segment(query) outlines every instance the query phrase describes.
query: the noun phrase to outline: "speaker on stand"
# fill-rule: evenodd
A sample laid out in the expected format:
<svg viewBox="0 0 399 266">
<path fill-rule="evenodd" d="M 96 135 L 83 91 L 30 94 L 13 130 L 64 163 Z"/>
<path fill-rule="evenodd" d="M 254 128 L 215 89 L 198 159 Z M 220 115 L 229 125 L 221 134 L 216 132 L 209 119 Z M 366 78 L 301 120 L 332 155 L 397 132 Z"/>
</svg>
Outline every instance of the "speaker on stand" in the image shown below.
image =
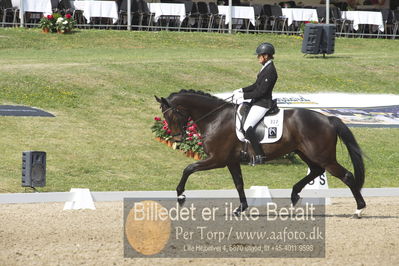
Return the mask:
<svg viewBox="0 0 399 266">
<path fill-rule="evenodd" d="M 334 54 L 335 39 L 335 35 L 336 27 L 334 24 L 315 24 L 309 23 L 305 25 L 304 36 L 302 44 L 302 53 L 309 54 L 323 54 L 323 57 L 325 57 L 325 54 Z"/>
<path fill-rule="evenodd" d="M 22 187 L 29 187 L 33 188 L 38 187 L 44 187 L 46 184 L 46 153 L 42 151 L 26 151 L 22 153 Z"/>
</svg>

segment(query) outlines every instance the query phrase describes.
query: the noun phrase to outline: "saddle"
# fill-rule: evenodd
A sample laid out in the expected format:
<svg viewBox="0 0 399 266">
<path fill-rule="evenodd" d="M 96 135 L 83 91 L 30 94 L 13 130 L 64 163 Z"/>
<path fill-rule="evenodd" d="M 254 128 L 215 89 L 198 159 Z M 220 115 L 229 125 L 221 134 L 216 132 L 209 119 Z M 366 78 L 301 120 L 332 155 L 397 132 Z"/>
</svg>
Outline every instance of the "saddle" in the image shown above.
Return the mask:
<svg viewBox="0 0 399 266">
<path fill-rule="evenodd" d="M 277 100 L 273 100 L 272 106 L 266 113 L 264 118 L 260 120 L 254 129 L 257 137 L 260 141 L 260 143 L 272 143 L 277 141 L 281 138 L 282 134 L 283 123 L 284 115 L 284 111 L 280 111 L 277 105 Z M 243 102 L 238 108 L 236 114 L 236 133 L 239 140 L 244 142 L 245 140 L 243 126 L 247 117 L 251 107 L 251 103 Z"/>
</svg>

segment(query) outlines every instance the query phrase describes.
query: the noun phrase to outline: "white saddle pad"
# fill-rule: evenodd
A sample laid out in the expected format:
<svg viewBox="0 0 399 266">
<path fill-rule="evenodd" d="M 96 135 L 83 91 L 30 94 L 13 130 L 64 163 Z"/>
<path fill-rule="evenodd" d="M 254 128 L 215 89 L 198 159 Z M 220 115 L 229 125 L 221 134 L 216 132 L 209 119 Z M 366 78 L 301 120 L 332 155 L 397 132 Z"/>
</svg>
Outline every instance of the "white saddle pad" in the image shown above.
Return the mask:
<svg viewBox="0 0 399 266">
<path fill-rule="evenodd" d="M 255 131 L 258 132 L 259 130 L 263 130 L 263 137 L 260 141 L 260 143 L 273 143 L 278 141 L 282 137 L 284 114 L 284 110 L 280 109 L 278 113 L 274 115 L 264 117 L 263 123 L 259 123 L 256 127 Z M 237 110 L 236 117 L 236 134 L 239 140 L 243 142 L 245 141 L 244 133 L 241 131 L 242 125 L 241 127 L 242 117 L 240 111 L 242 106 L 241 104 Z"/>
</svg>

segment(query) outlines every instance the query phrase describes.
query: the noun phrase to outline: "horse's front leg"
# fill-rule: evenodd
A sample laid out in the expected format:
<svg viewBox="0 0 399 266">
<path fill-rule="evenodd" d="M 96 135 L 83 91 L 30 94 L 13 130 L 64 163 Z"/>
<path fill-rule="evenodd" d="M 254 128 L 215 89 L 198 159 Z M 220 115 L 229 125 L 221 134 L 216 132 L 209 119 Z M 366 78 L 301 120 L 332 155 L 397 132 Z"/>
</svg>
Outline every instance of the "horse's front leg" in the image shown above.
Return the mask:
<svg viewBox="0 0 399 266">
<path fill-rule="evenodd" d="M 222 163 L 212 156 L 209 157 L 205 159 L 189 165 L 183 170 L 183 173 L 180 181 L 176 189 L 177 193 L 178 201 L 181 207 L 184 203 L 186 198 L 187 197 L 183 194 L 185 190 L 185 186 L 189 176 L 194 172 L 207 170 L 224 167 L 227 166 L 223 163 Z"/>
<path fill-rule="evenodd" d="M 247 200 L 245 194 L 244 189 L 244 185 L 240 164 L 239 162 L 235 162 L 237 163 L 232 163 L 228 165 L 228 168 L 233 178 L 235 186 L 238 192 L 240 200 L 240 206 L 238 207 L 233 211 L 234 215 L 238 216 L 248 208 Z"/>
</svg>

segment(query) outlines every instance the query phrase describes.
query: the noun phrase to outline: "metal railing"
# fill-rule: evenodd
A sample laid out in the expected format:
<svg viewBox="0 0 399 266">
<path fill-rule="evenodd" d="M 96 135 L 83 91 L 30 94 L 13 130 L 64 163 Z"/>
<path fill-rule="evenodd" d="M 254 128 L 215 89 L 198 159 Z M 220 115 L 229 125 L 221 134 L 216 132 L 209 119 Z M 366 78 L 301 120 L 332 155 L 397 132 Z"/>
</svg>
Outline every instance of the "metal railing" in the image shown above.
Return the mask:
<svg viewBox="0 0 399 266">
<path fill-rule="evenodd" d="M 223 23 L 223 27 L 209 27 L 187 26 L 186 23 L 179 23 L 176 21 L 172 21 L 171 25 L 162 25 L 162 18 L 156 23 L 152 22 L 152 25 L 138 25 L 132 24 L 130 25 L 118 23 L 115 24 L 89 23 L 76 24 L 76 28 L 81 29 L 104 29 L 121 30 L 156 31 L 177 31 L 200 32 L 229 33 L 229 26 Z M 257 29 L 253 27 L 249 28 L 245 23 L 240 27 L 232 24 L 231 33 L 250 33 L 252 34 L 267 33 L 293 35 L 301 35 L 299 28 L 286 30 L 282 29 L 273 30 L 269 29 Z M 399 35 L 399 31 L 392 33 L 379 32 L 375 33 L 361 32 L 350 32 L 340 31 L 338 26 L 337 28 L 336 37 L 359 38 L 379 38 L 396 39 Z M 0 22 L 1 27 L 31 27 L 29 28 L 39 27 L 39 23 L 30 23 L 26 22 L 22 23 L 17 15 L 13 22 L 3 20 L 3 17 L 1 17 Z M 3 12 L 1 10 L 0 14 L 3 16 Z M 246 23 L 250 23 L 247 20 Z"/>
</svg>

